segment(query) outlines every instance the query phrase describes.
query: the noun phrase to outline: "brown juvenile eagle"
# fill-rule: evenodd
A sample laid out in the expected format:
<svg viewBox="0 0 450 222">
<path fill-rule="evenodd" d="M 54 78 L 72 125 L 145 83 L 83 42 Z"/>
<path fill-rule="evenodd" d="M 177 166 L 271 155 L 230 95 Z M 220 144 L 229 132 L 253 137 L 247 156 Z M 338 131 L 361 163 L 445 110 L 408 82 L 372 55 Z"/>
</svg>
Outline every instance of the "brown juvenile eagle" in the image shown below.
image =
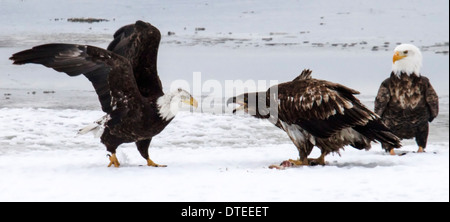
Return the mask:
<svg viewBox="0 0 450 222">
<path fill-rule="evenodd" d="M 400 147 L 400 140 L 383 124 L 378 116 L 367 108 L 353 95 L 359 92 L 339 84 L 312 78 L 310 70 L 304 70 L 299 76 L 292 81 L 279 84 L 271 87 L 265 92 L 247 93 L 228 99 L 227 104 L 234 103 L 242 105 L 232 111 L 243 110 L 256 118 L 267 119 L 278 127 L 286 132 L 299 151 L 299 159 L 283 161 L 280 166 L 272 165 L 271 168 L 283 168 L 287 166 L 325 164 L 325 156 L 332 152 L 337 152 L 346 145 L 350 145 L 358 149 L 370 149 L 372 140 L 388 144 L 394 147 Z M 307 159 L 315 145 L 322 151 L 320 157 L 316 159 Z"/>
<path fill-rule="evenodd" d="M 162 85 L 157 72 L 157 54 L 161 35 L 158 29 L 150 24 L 142 21 L 137 21 L 136 23 L 125 26 L 116 31 L 114 39 L 109 45 L 107 50 L 88 45 L 66 44 L 48 44 L 37 46 L 31 49 L 16 53 L 10 59 L 19 65 L 29 63 L 40 64 L 71 76 L 85 75 L 92 83 L 98 96 L 103 111 L 107 114 L 95 123 L 81 130 L 81 134 L 90 131 L 99 131 L 101 135 L 101 141 L 106 147 L 107 151 L 111 152 L 109 166 L 113 165 L 118 168 L 120 164 L 115 153 L 120 144 L 134 142 L 143 158 L 147 159 L 147 165 L 157 167 L 166 166 L 154 163 L 149 156 L 148 149 L 152 138 L 163 130 L 173 119 L 181 103 L 186 103 L 196 107 L 198 102 L 187 92 L 181 89 L 168 94 L 163 94 Z"/>
<path fill-rule="evenodd" d="M 418 147 L 418 152 L 423 152 L 426 147 L 430 122 L 438 115 L 439 107 L 438 96 L 430 83 L 429 79 L 421 75 L 420 71 L 422 64 L 422 55 L 420 51 L 416 46 L 409 44 L 401 44 L 396 47 L 394 51 L 392 70 L 390 77 L 382 82 L 375 100 L 375 112 L 381 117 L 384 124 L 392 130 L 396 135 L 402 139 L 408 139 L 415 138 Z M 395 155 L 393 148 L 390 144 L 382 143 L 382 147 L 391 154 Z"/>
</svg>

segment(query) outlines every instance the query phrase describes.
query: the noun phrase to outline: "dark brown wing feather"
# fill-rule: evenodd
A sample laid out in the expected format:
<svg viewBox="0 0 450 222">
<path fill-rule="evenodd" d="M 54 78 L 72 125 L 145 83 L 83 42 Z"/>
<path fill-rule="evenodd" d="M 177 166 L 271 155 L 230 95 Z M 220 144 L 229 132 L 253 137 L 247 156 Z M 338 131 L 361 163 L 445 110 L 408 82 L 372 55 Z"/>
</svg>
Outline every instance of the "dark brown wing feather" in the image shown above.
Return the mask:
<svg viewBox="0 0 450 222">
<path fill-rule="evenodd" d="M 312 70 L 306 69 L 304 69 L 298 77 L 297 77 L 293 80 L 292 81 L 302 80 L 311 79 Z"/>
<path fill-rule="evenodd" d="M 399 76 L 391 73 L 391 77 L 383 81 L 378 91 L 375 101 L 375 111 L 379 116 L 388 117 L 396 121 L 400 121 L 406 117 L 411 118 L 410 122 L 418 122 L 416 121 L 424 122 L 426 120 L 431 121 L 438 115 L 439 109 L 439 99 L 428 78 L 424 76 L 410 75 L 403 73 Z"/>
<path fill-rule="evenodd" d="M 143 96 L 156 98 L 163 95 L 162 86 L 157 70 L 157 56 L 161 35 L 158 29 L 150 24 L 138 20 L 135 24 L 128 25 L 121 28 L 114 33 L 114 40 L 109 45 L 107 49 L 120 55 L 130 60 L 130 62 L 133 68 L 135 78 L 140 92 Z"/>
<path fill-rule="evenodd" d="M 278 113 L 280 120 L 289 124 L 296 124 L 303 128 L 316 137 L 327 138 L 331 136 L 344 128 L 351 127 L 370 139 L 388 143 L 400 147 L 400 140 L 388 130 L 381 122 L 378 116 L 374 113 L 366 108 L 353 94 L 357 94 L 358 92 L 342 85 L 322 80 L 312 79 L 308 79 L 298 80 L 281 84 L 278 85 L 278 94 L 279 106 Z"/>
<path fill-rule="evenodd" d="M 131 65 L 127 59 L 121 56 L 106 50 L 92 46 L 69 44 L 45 44 L 47 45 L 36 46 L 31 49 L 16 53 L 10 59 L 14 61 L 14 64 L 21 64 L 32 63 L 41 64 L 57 71 L 66 73 L 70 76 L 85 75 L 92 83 L 98 95 L 103 111 L 107 112 L 115 121 L 119 121 L 121 117 L 133 108 L 129 104 L 141 104 L 142 100 L 135 81 Z"/>
<path fill-rule="evenodd" d="M 106 50 L 112 51 L 120 55 L 124 55 L 127 54 L 132 44 L 129 42 L 131 42 L 133 38 L 129 37 L 134 34 L 135 34 L 135 31 L 134 24 L 130 24 L 122 27 L 116 31 L 113 35 L 114 39 L 109 45 Z"/>
<path fill-rule="evenodd" d="M 111 68 L 103 62 L 92 57 L 92 51 L 96 49 L 90 46 L 69 44 L 47 44 L 34 47 L 31 49 L 20 52 L 14 54 L 10 59 L 14 61 L 14 64 L 23 64 L 30 63 L 41 64 L 47 67 L 52 68 L 60 72 L 64 72 L 70 76 L 75 76 L 83 74 L 92 82 L 100 101 L 103 111 L 109 113 L 111 110 L 111 103 L 110 88 L 108 84 L 107 78 Z"/>
<path fill-rule="evenodd" d="M 314 79 L 305 80 L 285 83 L 278 85 L 278 97 L 280 105 L 279 113 L 282 121 L 292 124 L 297 124 L 311 133 L 315 136 L 325 138 L 330 136 L 340 130 L 347 127 L 362 123 L 372 116 L 365 114 L 359 107 L 354 107 L 353 99 L 346 96 L 352 92 L 342 92 L 335 89 L 340 89 L 337 84 Z"/>
</svg>

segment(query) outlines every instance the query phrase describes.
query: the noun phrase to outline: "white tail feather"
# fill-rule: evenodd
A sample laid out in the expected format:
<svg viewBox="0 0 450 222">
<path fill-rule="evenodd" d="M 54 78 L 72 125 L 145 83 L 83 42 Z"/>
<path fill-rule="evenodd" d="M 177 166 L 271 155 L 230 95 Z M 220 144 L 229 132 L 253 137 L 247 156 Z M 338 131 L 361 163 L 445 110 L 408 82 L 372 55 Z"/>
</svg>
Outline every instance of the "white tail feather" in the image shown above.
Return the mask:
<svg viewBox="0 0 450 222">
<path fill-rule="evenodd" d="M 99 126 L 99 124 L 95 123 L 91 123 L 91 124 L 79 130 L 78 131 L 77 135 L 83 135 L 91 131 L 96 130 L 97 130 L 97 129 Z"/>
<path fill-rule="evenodd" d="M 97 138 L 101 136 L 103 134 L 104 130 L 104 124 L 110 119 L 109 115 L 105 115 L 105 116 L 83 128 L 79 130 L 78 131 L 77 135 L 83 135 L 88 133 L 91 132 L 93 133 L 95 138 Z"/>
</svg>

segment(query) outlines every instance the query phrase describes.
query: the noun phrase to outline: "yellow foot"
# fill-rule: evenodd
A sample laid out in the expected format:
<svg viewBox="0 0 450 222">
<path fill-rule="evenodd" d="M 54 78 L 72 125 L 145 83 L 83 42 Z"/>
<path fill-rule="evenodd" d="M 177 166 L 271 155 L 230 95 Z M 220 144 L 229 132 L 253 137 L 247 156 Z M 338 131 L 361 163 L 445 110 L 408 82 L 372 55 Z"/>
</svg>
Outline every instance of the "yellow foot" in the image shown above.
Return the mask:
<svg viewBox="0 0 450 222">
<path fill-rule="evenodd" d="M 395 149 L 391 149 L 389 152 L 390 155 L 396 155 L 396 154 L 394 150 Z"/>
<path fill-rule="evenodd" d="M 120 164 L 117 158 L 115 153 L 111 154 L 113 155 L 109 155 L 110 162 L 108 166 L 109 167 L 113 165 L 115 166 L 113 167 L 119 167 L 120 165 Z"/>
<path fill-rule="evenodd" d="M 318 165 L 326 165 L 325 161 L 323 157 L 320 157 L 315 159 L 313 158 L 308 158 L 309 165 L 313 166 Z"/>
<path fill-rule="evenodd" d="M 309 165 L 313 166 L 318 165 L 326 165 L 325 158 L 325 156 L 328 154 L 325 152 L 321 154 L 319 158 L 308 158 Z"/>
<path fill-rule="evenodd" d="M 157 167 L 167 167 L 167 165 L 162 165 L 154 163 L 149 157 L 147 160 L 147 164 L 148 166 Z"/>
<path fill-rule="evenodd" d="M 406 155 L 406 152 L 398 154 L 395 154 L 397 153 L 393 150 L 395 149 L 391 149 L 389 152 L 390 155 L 393 156 L 401 156 Z"/>
<path fill-rule="evenodd" d="M 285 169 L 287 167 L 300 166 L 309 165 L 308 161 L 295 160 L 290 159 L 282 162 L 281 164 L 277 165 L 271 165 L 270 164 L 269 169 Z"/>
<path fill-rule="evenodd" d="M 422 148 L 424 147 L 419 146 L 417 153 L 422 153 L 426 151 Z"/>
</svg>

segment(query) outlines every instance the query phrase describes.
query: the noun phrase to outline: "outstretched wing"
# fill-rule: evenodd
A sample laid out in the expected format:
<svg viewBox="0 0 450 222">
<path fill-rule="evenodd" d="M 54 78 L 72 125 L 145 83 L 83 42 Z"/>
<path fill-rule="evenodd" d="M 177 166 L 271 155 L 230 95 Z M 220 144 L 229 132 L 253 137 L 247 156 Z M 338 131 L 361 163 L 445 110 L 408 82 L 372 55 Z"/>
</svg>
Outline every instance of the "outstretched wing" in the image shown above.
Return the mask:
<svg viewBox="0 0 450 222">
<path fill-rule="evenodd" d="M 163 95 L 162 86 L 157 70 L 157 56 L 161 35 L 158 29 L 150 24 L 142 21 L 136 21 L 136 23 L 122 27 L 114 33 L 114 40 L 109 45 L 107 49 L 128 59 L 133 67 L 134 74 L 140 93 L 146 97 L 158 97 Z"/>
<path fill-rule="evenodd" d="M 10 58 L 17 65 L 29 63 L 41 64 L 57 71 L 66 73 L 70 76 L 77 76 L 81 74 L 85 75 L 92 83 L 98 95 L 103 111 L 107 113 L 113 114 L 112 117 L 121 115 L 129 110 L 128 103 L 132 100 L 136 101 L 141 99 L 133 74 L 132 67 L 126 58 L 106 50 L 88 45 L 64 44 L 47 44 L 34 47 L 31 49 L 16 53 Z"/>
<path fill-rule="evenodd" d="M 399 141 L 381 122 L 379 118 L 376 114 L 369 110 L 356 98 L 352 95 L 360 93 L 359 92 L 339 84 L 333 83 L 327 81 L 314 79 L 305 79 L 284 83 L 278 85 L 278 113 L 280 120 L 289 124 L 296 124 L 298 125 L 316 137 L 327 138 L 331 136 L 344 128 L 351 127 L 365 136 L 372 140 L 377 140 L 381 142 L 385 142 L 399 146 Z"/>
</svg>

